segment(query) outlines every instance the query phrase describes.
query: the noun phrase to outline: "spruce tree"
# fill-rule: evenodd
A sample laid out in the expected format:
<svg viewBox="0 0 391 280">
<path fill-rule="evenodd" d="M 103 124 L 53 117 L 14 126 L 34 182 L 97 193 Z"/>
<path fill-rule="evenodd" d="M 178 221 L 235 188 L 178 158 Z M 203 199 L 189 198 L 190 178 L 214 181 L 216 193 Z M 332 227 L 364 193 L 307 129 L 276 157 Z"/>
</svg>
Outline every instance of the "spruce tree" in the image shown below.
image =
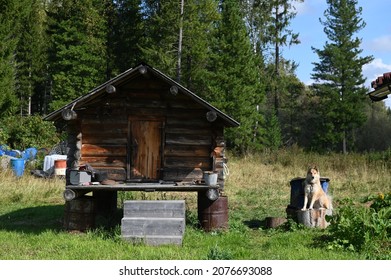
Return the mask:
<svg viewBox="0 0 391 280">
<path fill-rule="evenodd" d="M 147 63 L 151 63 L 155 67 L 174 79 L 176 75 L 177 50 L 180 15 L 180 1 L 176 0 L 167 0 L 163 1 L 159 0 L 148 0 L 144 2 L 143 12 L 144 22 L 146 27 L 145 32 L 146 37 L 144 45 L 141 46 L 142 53 Z"/>
<path fill-rule="evenodd" d="M 220 19 L 220 15 L 218 12 L 217 0 L 205 0 L 201 1 L 197 0 L 184 0 L 183 29 L 183 38 L 181 56 L 182 54 L 180 74 L 181 74 L 180 80 L 186 87 L 201 95 L 203 91 L 206 72 L 205 65 L 207 65 L 211 55 L 210 48 L 210 43 L 215 33 L 215 23 Z"/>
<path fill-rule="evenodd" d="M 37 112 L 41 113 L 45 110 L 44 99 L 44 86 L 46 74 L 47 54 L 46 21 L 46 14 L 45 16 L 42 0 L 23 0 L 23 12 L 19 13 L 20 19 L 20 23 L 18 26 L 18 33 L 20 37 L 18 41 L 16 52 L 17 68 L 16 76 L 17 82 L 17 94 L 21 101 L 20 113 L 30 115 Z"/>
<path fill-rule="evenodd" d="M 318 56 L 320 61 L 315 63 L 312 76 L 315 82 L 313 86 L 315 93 L 320 99 L 318 111 L 318 125 L 314 127 L 313 144 L 319 148 L 330 149 L 338 149 L 346 153 L 348 148 L 346 143 L 350 140 L 351 132 L 356 128 L 361 126 L 365 122 L 364 103 L 365 97 L 367 90 L 363 85 L 365 80 L 362 74 L 362 66 L 372 61 L 373 57 L 369 56 L 361 57 L 362 49 L 360 49 L 361 39 L 355 37 L 357 32 L 365 27 L 365 22 L 361 19 L 362 8 L 357 6 L 358 0 L 327 0 L 328 7 L 324 13 L 325 20 L 319 19 L 324 26 L 324 31 L 328 39 L 322 49 L 313 48 L 313 50 Z M 353 148 L 353 142 L 350 147 Z"/>
<path fill-rule="evenodd" d="M 146 38 L 142 47 L 143 57 L 147 62 L 151 62 L 157 68 L 198 94 L 202 94 L 204 86 L 203 82 L 205 78 L 205 66 L 208 62 L 210 54 L 210 44 L 215 27 L 215 23 L 219 18 L 216 0 L 167 0 L 163 1 L 159 0 L 146 0 L 143 6 L 143 14 Z"/>
<path fill-rule="evenodd" d="M 92 89 L 101 83 L 106 80 L 107 50 L 107 23 L 106 18 L 103 14 L 105 10 L 104 2 L 97 0 L 84 0 L 80 1 L 66 0 L 54 0 L 50 2 L 49 13 L 49 34 L 51 42 L 50 51 L 50 71 L 52 82 L 52 97 L 51 108 L 56 109 L 76 98 L 87 93 Z"/>
<path fill-rule="evenodd" d="M 209 70 L 210 75 L 208 79 L 208 93 L 207 100 L 211 102 L 219 108 L 235 119 L 240 122 L 240 127 L 226 130 L 226 136 L 228 144 L 235 148 L 240 152 L 243 153 L 260 148 L 263 142 L 263 133 L 264 121 L 259 109 L 264 101 L 264 91 L 261 79 L 259 67 L 260 63 L 252 48 L 240 8 L 239 3 L 235 0 L 224 0 L 220 7 L 222 18 L 218 25 L 218 31 L 213 46 L 213 55 L 210 61 Z"/>
<path fill-rule="evenodd" d="M 0 119 L 15 112 L 17 105 L 16 88 L 15 86 L 16 82 L 15 78 L 16 68 L 16 62 L 14 56 L 18 40 L 17 33 L 15 27 L 18 23 L 18 5 L 19 1 L 15 0 L 0 1 L 0 79 Z"/>
<path fill-rule="evenodd" d="M 282 96 L 285 89 L 281 86 L 280 80 L 284 77 L 281 72 L 284 68 L 285 59 L 283 59 L 283 47 L 290 46 L 300 43 L 299 38 L 299 34 L 290 29 L 290 25 L 296 14 L 294 6 L 294 2 L 301 2 L 304 0 L 258 0 L 256 1 L 241 1 L 243 8 L 246 12 L 246 19 L 254 48 L 257 50 L 257 53 L 264 57 L 265 63 L 273 66 L 272 68 L 268 67 L 265 73 L 270 79 L 269 88 L 267 89 L 269 106 L 273 106 L 277 116 L 279 116 Z"/>
<path fill-rule="evenodd" d="M 112 51 L 112 57 L 114 61 L 115 69 L 113 70 L 120 73 L 134 66 L 143 60 L 141 48 L 139 47 L 145 47 L 144 36 L 145 36 L 143 27 L 144 27 L 142 16 L 143 16 L 141 8 L 141 0 L 121 0 L 117 1 L 113 1 L 113 11 L 112 15 L 108 17 L 108 21 L 113 23 L 109 25 L 110 31 L 108 43 L 110 51 Z"/>
</svg>

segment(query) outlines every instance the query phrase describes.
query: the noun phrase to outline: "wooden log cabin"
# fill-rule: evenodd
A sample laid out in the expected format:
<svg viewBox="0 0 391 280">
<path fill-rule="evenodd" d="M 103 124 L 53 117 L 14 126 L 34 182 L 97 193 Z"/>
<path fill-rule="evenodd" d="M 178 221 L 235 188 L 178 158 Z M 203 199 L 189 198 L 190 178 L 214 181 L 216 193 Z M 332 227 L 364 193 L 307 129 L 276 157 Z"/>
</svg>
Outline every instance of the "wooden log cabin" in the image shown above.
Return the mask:
<svg viewBox="0 0 391 280">
<path fill-rule="evenodd" d="M 91 191 L 107 198 L 107 191 L 129 190 L 184 191 L 209 191 L 214 198 L 224 186 L 224 165 L 227 160 L 225 153 L 224 127 L 237 127 L 239 123 L 150 65 L 142 63 L 110 80 L 45 117 L 46 120 L 66 123 L 68 135 L 68 145 L 65 199 L 71 200 Z M 70 184 L 71 172 L 76 172 L 86 164 L 116 182 L 108 185 Z M 212 171 L 218 173 L 218 184 L 214 186 L 206 185 L 202 178 L 205 171 Z"/>
</svg>

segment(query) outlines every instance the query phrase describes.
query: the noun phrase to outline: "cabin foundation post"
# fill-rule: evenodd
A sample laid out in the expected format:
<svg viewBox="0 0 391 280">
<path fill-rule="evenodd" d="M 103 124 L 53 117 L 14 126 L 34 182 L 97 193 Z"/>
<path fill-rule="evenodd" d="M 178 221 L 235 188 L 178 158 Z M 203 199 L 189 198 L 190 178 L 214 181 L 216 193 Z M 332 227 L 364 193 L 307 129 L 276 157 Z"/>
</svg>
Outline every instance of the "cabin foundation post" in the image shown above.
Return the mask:
<svg viewBox="0 0 391 280">
<path fill-rule="evenodd" d="M 93 196 L 96 206 L 95 205 L 96 215 L 96 224 L 100 226 L 109 227 L 117 223 L 116 219 L 117 217 L 116 213 L 117 211 L 117 191 L 112 191 L 101 190 L 97 191 L 93 191 Z"/>
<path fill-rule="evenodd" d="M 81 196 L 83 197 L 76 198 L 72 200 L 65 202 L 63 226 L 65 230 L 70 231 L 77 231 L 84 232 L 95 227 L 95 203 L 94 199 L 90 196 Z"/>
</svg>

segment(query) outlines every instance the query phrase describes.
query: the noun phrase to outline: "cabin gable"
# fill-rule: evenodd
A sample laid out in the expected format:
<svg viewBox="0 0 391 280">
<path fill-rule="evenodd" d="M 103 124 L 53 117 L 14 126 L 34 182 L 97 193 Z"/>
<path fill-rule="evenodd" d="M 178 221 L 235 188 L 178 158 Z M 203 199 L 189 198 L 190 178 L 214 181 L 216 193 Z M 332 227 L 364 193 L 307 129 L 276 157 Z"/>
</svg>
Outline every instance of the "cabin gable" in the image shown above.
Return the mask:
<svg viewBox="0 0 391 280">
<path fill-rule="evenodd" d="M 68 168 L 76 169 L 83 165 L 88 164 L 95 169 L 106 173 L 109 179 L 131 182 L 169 181 L 187 183 L 192 183 L 202 180 L 203 171 L 215 171 L 220 174 L 219 181 L 223 185 L 223 165 L 226 160 L 225 156 L 224 127 L 238 125 L 238 123 L 167 77 L 149 66 L 142 65 L 132 71 L 99 87 L 86 96 L 51 114 L 47 119 L 54 119 L 71 107 L 78 117 L 68 120 Z"/>
</svg>

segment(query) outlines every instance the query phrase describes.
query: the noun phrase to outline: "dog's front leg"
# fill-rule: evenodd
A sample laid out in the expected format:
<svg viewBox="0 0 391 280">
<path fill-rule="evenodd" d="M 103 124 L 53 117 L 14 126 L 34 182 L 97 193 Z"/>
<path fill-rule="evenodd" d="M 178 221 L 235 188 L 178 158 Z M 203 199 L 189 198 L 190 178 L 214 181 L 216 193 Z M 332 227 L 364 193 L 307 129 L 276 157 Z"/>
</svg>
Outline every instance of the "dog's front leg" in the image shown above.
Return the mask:
<svg viewBox="0 0 391 280">
<path fill-rule="evenodd" d="M 302 209 L 300 210 L 305 211 L 307 206 L 308 201 L 308 197 L 305 193 L 304 198 L 304 204 Z"/>
<path fill-rule="evenodd" d="M 313 206 L 316 200 L 315 197 L 315 195 L 313 195 L 311 199 L 311 200 L 309 208 L 311 211 L 313 208 Z"/>
</svg>

